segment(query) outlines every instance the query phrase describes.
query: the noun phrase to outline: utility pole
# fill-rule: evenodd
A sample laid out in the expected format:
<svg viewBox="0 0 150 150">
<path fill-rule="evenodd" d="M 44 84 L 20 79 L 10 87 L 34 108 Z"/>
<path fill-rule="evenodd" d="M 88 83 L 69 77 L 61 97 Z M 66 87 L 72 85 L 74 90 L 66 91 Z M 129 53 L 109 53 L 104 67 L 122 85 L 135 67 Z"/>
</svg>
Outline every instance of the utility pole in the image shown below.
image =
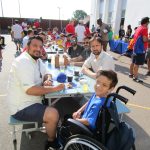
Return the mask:
<svg viewBox="0 0 150 150">
<path fill-rule="evenodd" d="M 1 1 L 1 5 L 2 17 L 4 17 L 3 8 L 2 0 Z"/>
<path fill-rule="evenodd" d="M 21 19 L 21 15 L 20 4 L 20 0 L 18 0 L 19 11 L 19 15 Z"/>
<path fill-rule="evenodd" d="M 60 11 L 61 7 L 57 7 L 59 11 L 59 15 L 60 25 L 61 31 L 62 29 L 62 21 L 60 17 Z"/>
</svg>

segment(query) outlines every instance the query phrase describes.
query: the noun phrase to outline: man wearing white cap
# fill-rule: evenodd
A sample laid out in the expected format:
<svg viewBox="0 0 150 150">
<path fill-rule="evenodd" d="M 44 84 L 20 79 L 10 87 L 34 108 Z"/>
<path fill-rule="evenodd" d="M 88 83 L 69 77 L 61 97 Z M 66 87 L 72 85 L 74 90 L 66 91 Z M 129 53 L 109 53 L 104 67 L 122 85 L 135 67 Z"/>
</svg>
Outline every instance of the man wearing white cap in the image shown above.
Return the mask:
<svg viewBox="0 0 150 150">
<path fill-rule="evenodd" d="M 75 28 L 75 32 L 77 36 L 78 43 L 82 43 L 84 40 L 86 30 L 83 24 L 83 22 L 81 19 L 78 24 Z"/>
</svg>

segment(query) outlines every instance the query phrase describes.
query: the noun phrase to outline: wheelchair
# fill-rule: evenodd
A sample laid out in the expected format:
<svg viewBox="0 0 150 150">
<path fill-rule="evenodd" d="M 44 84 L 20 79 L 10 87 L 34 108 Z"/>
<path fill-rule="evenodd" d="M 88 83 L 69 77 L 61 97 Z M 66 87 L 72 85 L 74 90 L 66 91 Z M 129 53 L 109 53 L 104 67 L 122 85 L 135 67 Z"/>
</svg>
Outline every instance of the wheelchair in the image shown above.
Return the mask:
<svg viewBox="0 0 150 150">
<path fill-rule="evenodd" d="M 121 89 L 123 89 L 129 92 L 134 95 L 136 91 L 126 86 L 120 86 L 116 91 L 116 93 L 112 93 L 108 95 L 104 104 L 100 110 L 97 118 L 96 125 L 96 130 L 94 131 L 90 130 L 89 128 L 78 121 L 70 118 L 66 119 L 59 128 L 57 135 L 58 135 L 60 143 L 62 144 L 63 150 L 134 150 L 136 149 L 134 144 L 135 140 L 135 133 L 133 128 L 125 122 L 121 121 L 118 114 L 116 106 L 116 100 L 118 100 L 126 104 L 128 101 L 128 99 L 118 94 Z M 110 100 L 110 105 L 111 106 L 107 107 L 107 104 Z"/>
</svg>

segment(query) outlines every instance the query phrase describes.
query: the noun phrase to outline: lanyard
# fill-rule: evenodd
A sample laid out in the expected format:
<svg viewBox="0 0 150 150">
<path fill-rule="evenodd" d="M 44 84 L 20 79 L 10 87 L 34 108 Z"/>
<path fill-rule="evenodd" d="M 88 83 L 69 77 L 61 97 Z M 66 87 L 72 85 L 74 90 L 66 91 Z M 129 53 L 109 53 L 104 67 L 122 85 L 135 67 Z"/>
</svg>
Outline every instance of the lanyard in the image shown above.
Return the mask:
<svg viewBox="0 0 150 150">
<path fill-rule="evenodd" d="M 40 74 L 40 78 L 42 78 L 41 68 L 40 65 L 40 61 L 38 59 L 38 66 Z"/>
</svg>

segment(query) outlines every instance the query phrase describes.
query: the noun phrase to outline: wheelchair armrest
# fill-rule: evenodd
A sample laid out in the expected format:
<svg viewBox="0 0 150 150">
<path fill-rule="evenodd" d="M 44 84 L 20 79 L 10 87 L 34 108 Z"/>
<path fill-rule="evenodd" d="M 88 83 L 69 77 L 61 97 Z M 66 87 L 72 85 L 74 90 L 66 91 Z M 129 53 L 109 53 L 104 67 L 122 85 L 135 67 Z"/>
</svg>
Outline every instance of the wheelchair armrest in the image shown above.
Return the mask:
<svg viewBox="0 0 150 150">
<path fill-rule="evenodd" d="M 67 120 L 67 123 L 78 130 L 78 132 L 83 132 L 81 133 L 85 134 L 89 136 L 93 136 L 93 134 L 85 125 L 78 121 L 70 118 Z"/>
</svg>

